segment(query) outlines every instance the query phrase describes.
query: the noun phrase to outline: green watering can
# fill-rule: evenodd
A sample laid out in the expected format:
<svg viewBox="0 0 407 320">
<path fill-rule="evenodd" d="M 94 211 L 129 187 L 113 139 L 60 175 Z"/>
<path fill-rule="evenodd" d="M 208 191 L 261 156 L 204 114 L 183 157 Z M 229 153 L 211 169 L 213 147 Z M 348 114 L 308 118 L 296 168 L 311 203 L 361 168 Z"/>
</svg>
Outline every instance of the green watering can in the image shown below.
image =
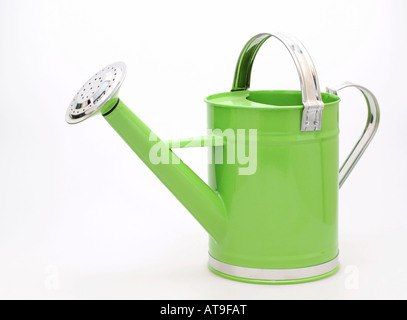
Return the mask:
<svg viewBox="0 0 407 320">
<path fill-rule="evenodd" d="M 209 233 L 209 267 L 214 273 L 230 279 L 253 283 L 272 284 L 300 283 L 320 279 L 333 274 L 338 270 L 338 191 L 366 149 L 376 132 L 379 124 L 379 107 L 375 96 L 366 88 L 350 83 L 344 83 L 328 88 L 328 93 L 321 93 L 316 70 L 310 57 L 303 45 L 296 39 L 279 34 L 259 34 L 251 39 L 244 48 L 238 60 L 232 91 L 206 97 L 209 132 L 207 136 L 182 140 L 161 141 L 118 97 L 118 92 L 127 71 L 124 63 L 116 63 L 108 66 L 96 74 L 80 89 L 67 110 L 66 119 L 69 124 L 78 123 L 99 112 L 162 182 Z M 249 91 L 250 79 L 253 62 L 260 47 L 269 37 L 274 37 L 284 44 L 294 60 L 300 79 L 301 91 Z M 338 117 L 340 99 L 336 92 L 348 87 L 357 87 L 365 97 L 368 108 L 368 121 L 363 134 L 343 166 L 339 170 Z M 209 147 L 209 184 L 204 183 L 174 152 L 175 148 L 197 147 Z"/>
</svg>

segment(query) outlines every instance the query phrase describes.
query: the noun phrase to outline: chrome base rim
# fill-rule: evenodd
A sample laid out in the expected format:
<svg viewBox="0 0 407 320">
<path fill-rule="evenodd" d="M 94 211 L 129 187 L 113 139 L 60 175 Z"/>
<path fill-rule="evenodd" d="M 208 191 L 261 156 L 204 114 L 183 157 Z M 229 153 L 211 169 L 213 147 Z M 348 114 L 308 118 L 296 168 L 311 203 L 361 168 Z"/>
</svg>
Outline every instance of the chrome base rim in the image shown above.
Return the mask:
<svg viewBox="0 0 407 320">
<path fill-rule="evenodd" d="M 209 257 L 209 267 L 220 273 L 233 277 L 244 279 L 259 281 L 295 281 L 309 278 L 313 278 L 327 274 L 335 270 L 339 265 L 339 256 L 332 260 L 326 263 L 310 267 L 293 269 L 262 269 L 242 267 L 228 264 L 217 260 L 210 256 Z"/>
</svg>

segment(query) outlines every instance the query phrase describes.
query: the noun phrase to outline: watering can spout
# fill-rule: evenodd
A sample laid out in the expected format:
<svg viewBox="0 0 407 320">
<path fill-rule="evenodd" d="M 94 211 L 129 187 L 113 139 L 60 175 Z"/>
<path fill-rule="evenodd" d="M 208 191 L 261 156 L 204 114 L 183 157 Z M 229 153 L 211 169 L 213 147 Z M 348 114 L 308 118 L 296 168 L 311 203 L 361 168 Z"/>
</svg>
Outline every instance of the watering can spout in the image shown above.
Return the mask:
<svg viewBox="0 0 407 320">
<path fill-rule="evenodd" d="M 220 195 L 199 178 L 171 149 L 170 145 L 160 140 L 117 96 L 126 74 L 126 65 L 119 61 L 106 67 L 97 73 L 84 84 L 75 96 L 67 110 L 66 121 L 70 124 L 75 124 L 83 121 L 97 114 L 102 114 L 107 121 L 118 133 L 140 158 L 198 221 L 207 231 L 216 242 L 223 236 L 226 225 L 226 212 L 224 203 Z"/>
<path fill-rule="evenodd" d="M 226 212 L 223 200 L 218 193 L 211 188 L 176 155 L 170 148 L 169 144 L 159 139 L 122 101 L 118 100 L 115 106 L 103 115 L 105 119 L 149 168 L 174 195 L 215 240 L 219 240 L 224 232 L 226 224 Z"/>
</svg>

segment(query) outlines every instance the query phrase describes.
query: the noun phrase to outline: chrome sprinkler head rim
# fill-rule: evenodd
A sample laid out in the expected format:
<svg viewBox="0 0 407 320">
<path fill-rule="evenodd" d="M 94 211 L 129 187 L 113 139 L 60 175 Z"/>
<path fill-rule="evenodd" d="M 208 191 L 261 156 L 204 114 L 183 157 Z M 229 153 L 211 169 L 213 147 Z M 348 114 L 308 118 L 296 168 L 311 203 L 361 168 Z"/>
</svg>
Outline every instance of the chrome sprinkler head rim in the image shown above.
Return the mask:
<svg viewBox="0 0 407 320">
<path fill-rule="evenodd" d="M 117 62 L 107 66 L 91 77 L 81 88 L 77 93 L 71 102 L 67 110 L 65 119 L 68 124 L 77 124 L 89 118 L 100 111 L 102 107 L 106 105 L 110 100 L 117 97 L 120 88 L 126 76 L 126 65 L 122 62 Z"/>
</svg>

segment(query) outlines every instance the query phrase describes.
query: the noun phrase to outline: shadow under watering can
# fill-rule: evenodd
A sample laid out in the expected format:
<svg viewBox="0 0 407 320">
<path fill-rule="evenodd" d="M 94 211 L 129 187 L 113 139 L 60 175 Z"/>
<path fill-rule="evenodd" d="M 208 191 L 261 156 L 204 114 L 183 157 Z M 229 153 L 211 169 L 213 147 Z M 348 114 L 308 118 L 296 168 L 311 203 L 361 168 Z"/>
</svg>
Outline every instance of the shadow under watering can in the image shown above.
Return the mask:
<svg viewBox="0 0 407 320">
<path fill-rule="evenodd" d="M 230 279 L 253 283 L 274 284 L 298 283 L 321 279 L 335 273 L 339 268 L 338 249 L 338 192 L 376 133 L 379 122 L 379 107 L 375 96 L 366 88 L 350 83 L 344 83 L 328 88 L 327 93 L 321 93 L 316 70 L 308 52 L 298 40 L 281 34 L 259 34 L 251 39 L 244 48 L 238 60 L 232 91 L 206 97 L 209 135 L 196 138 L 166 141 L 160 140 L 118 97 L 118 92 L 127 72 L 124 63 L 116 63 L 108 66 L 96 74 L 80 89 L 67 110 L 66 119 L 68 123 L 75 124 L 99 113 L 207 231 L 209 235 L 209 268 L 215 273 Z M 250 91 L 250 76 L 256 54 L 265 41 L 272 37 L 277 38 L 288 50 L 296 65 L 301 85 L 301 91 Z M 364 95 L 368 108 L 368 120 L 363 134 L 343 166 L 339 168 L 339 90 L 354 86 Z M 205 183 L 174 153 L 174 149 L 194 146 L 209 147 L 211 152 L 209 167 L 209 184 Z"/>
</svg>

